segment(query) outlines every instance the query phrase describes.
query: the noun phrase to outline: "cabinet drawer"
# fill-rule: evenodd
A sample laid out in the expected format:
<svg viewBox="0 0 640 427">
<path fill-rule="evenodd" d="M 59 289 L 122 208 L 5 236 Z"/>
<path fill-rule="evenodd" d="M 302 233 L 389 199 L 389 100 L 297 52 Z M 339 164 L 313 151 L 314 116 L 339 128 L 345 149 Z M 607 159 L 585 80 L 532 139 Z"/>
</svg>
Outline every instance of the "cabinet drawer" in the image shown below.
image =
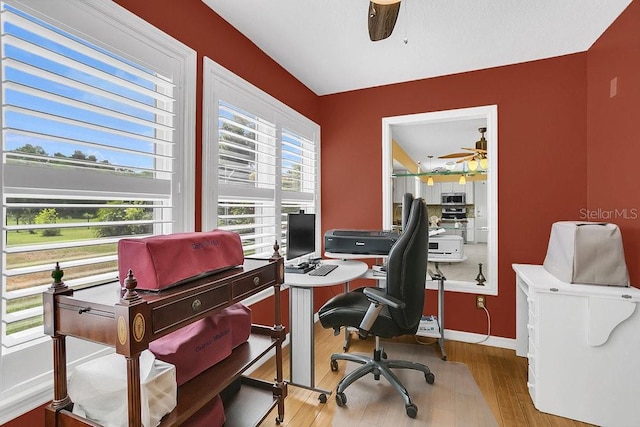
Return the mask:
<svg viewBox="0 0 640 427">
<path fill-rule="evenodd" d="M 175 300 L 168 304 L 155 307 L 152 312 L 153 333 L 157 334 L 167 329 L 182 323 L 186 324 L 190 323 L 190 319 L 200 316 L 205 313 L 228 304 L 229 300 L 229 283 L 223 283 L 218 286 L 207 289 L 201 292 L 192 294 L 180 299 Z"/>
<path fill-rule="evenodd" d="M 260 271 L 259 271 L 252 275 L 246 276 L 232 282 L 231 287 L 232 294 L 231 297 L 232 301 L 236 301 L 241 300 L 260 290 L 265 289 L 274 285 L 276 278 L 276 274 L 275 269 L 265 269 Z"/>
</svg>

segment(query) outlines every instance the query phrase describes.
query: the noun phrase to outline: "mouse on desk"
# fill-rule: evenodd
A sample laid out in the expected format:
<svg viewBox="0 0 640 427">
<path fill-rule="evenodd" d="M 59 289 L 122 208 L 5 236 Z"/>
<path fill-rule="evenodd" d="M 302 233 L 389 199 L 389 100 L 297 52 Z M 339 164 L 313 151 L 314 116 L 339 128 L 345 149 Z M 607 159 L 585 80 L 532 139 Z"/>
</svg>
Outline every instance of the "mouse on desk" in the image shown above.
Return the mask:
<svg viewBox="0 0 640 427">
<path fill-rule="evenodd" d="M 297 263 L 296 268 L 304 269 L 308 267 L 309 267 L 309 263 L 305 262 L 302 262 L 298 264 Z"/>
</svg>

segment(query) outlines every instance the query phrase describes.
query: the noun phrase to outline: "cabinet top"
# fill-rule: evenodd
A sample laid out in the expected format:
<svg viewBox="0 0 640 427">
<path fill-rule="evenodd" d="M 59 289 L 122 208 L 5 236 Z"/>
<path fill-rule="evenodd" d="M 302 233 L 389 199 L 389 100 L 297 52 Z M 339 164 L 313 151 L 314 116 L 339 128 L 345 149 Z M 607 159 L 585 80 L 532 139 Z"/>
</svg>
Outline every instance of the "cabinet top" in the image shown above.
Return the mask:
<svg viewBox="0 0 640 427">
<path fill-rule="evenodd" d="M 627 287 L 600 285 L 582 284 L 574 284 L 561 281 L 556 277 L 547 271 L 542 265 L 520 264 L 512 264 L 512 267 L 516 273 L 517 277 L 523 281 L 527 286 L 534 289 L 539 292 L 554 293 L 559 293 L 567 295 L 577 295 L 616 299 L 622 299 L 632 302 L 640 302 L 640 289 L 633 287 Z"/>
<path fill-rule="evenodd" d="M 252 259 L 246 258 L 242 266 L 197 277 L 190 281 L 183 284 L 158 291 L 137 290 L 138 294 L 149 304 L 158 302 L 166 299 L 175 298 L 182 294 L 187 294 L 193 292 L 195 288 L 206 286 L 214 282 L 224 281 L 236 276 L 244 274 L 249 274 L 254 270 L 268 265 L 271 261 L 264 259 Z M 78 300 L 90 303 L 96 303 L 109 306 L 114 305 L 120 302 L 121 292 L 121 286 L 118 280 L 113 282 L 77 290 L 74 291 L 72 298 Z"/>
</svg>

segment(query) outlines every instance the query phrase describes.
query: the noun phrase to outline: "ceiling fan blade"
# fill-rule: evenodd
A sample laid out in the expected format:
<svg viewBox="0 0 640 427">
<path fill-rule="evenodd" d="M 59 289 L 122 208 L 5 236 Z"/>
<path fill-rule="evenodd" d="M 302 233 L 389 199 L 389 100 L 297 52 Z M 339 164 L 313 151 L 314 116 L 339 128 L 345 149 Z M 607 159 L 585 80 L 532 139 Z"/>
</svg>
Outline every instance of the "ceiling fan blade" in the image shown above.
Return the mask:
<svg viewBox="0 0 640 427">
<path fill-rule="evenodd" d="M 391 4 L 379 4 L 373 1 L 370 1 L 368 13 L 368 27 L 370 39 L 372 41 L 377 41 L 382 40 L 390 36 L 395 26 L 400 8 L 400 0 Z"/>
<path fill-rule="evenodd" d="M 486 149 L 470 148 L 462 147 L 462 149 L 463 149 L 475 152 L 487 154 L 487 150 Z"/>
<path fill-rule="evenodd" d="M 453 154 L 449 154 L 437 157 L 440 159 L 443 159 L 456 158 L 474 156 L 469 153 L 451 153 Z"/>
</svg>

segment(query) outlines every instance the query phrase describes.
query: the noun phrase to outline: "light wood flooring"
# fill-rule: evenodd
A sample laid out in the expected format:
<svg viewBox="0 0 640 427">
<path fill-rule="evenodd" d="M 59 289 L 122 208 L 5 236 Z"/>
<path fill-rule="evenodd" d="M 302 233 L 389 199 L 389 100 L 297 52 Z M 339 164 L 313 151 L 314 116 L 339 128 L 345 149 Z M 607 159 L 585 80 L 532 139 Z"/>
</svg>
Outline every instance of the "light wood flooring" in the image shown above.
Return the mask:
<svg viewBox="0 0 640 427">
<path fill-rule="evenodd" d="M 449 361 L 461 362 L 467 365 L 480 389 L 499 426 L 510 427 L 518 426 L 529 427 L 568 427 L 589 426 L 589 424 L 547 414 L 537 411 L 533 405 L 526 386 L 527 368 L 527 360 L 516 356 L 515 351 L 511 350 L 453 341 L 447 341 L 445 345 Z M 319 427 L 332 426 L 334 412 L 338 409 L 332 394 L 325 404 L 319 402 L 317 392 L 298 387 L 288 386 L 288 396 L 285 400 L 285 419 L 281 426 L 310 426 Z M 339 364 L 339 374 L 330 370 L 329 358 L 332 353 L 342 351 L 343 335 L 333 337 L 333 331 L 324 329 L 316 323 L 315 332 L 315 379 L 317 388 L 325 390 L 334 390 L 344 371 L 345 362 Z M 349 351 L 354 352 L 370 353 L 375 345 L 375 340 L 359 340 L 354 333 Z M 252 376 L 269 380 L 273 380 L 274 366 L 270 360 L 253 372 Z M 276 426 L 276 409 L 263 421 L 262 426 Z M 289 357 L 288 348 L 284 350 L 284 372 L 287 379 L 289 370 Z M 398 341 L 415 342 L 414 337 L 403 337 Z M 438 345 L 434 343 L 435 349 L 439 354 Z"/>
</svg>

